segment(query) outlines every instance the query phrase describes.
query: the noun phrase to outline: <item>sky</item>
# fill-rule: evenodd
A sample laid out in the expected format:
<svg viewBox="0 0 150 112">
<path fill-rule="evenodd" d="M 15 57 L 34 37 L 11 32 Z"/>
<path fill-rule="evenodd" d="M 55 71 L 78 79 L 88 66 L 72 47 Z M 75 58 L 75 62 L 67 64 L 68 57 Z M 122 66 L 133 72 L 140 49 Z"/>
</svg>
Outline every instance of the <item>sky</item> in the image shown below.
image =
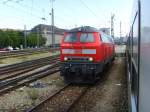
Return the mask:
<svg viewBox="0 0 150 112">
<path fill-rule="evenodd" d="M 129 29 L 130 25 L 129 26 L 131 16 L 133 0 L 53 0 L 54 16 L 54 22 L 56 27 L 68 29 L 73 28 L 79 26 L 92 26 L 97 28 L 110 27 L 110 19 L 112 14 L 114 14 L 115 15 L 114 20 L 114 30 L 115 36 L 120 36 L 120 20 L 121 22 L 121 28 L 122 36 L 126 35 Z M 50 25 L 51 23 L 51 14 L 50 16 L 52 5 L 52 0 L 0 0 L 0 28 L 22 29 L 24 29 L 24 25 L 26 25 L 27 29 L 29 30 L 38 24 L 45 24 Z M 45 20 L 41 19 L 45 17 Z"/>
</svg>

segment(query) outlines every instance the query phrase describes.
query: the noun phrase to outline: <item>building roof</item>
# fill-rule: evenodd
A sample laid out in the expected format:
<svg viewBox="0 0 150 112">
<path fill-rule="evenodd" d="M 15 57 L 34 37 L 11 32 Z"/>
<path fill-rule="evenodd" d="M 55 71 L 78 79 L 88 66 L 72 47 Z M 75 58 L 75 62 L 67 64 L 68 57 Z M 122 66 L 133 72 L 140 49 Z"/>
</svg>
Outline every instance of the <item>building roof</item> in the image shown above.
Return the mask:
<svg viewBox="0 0 150 112">
<path fill-rule="evenodd" d="M 31 29 L 31 32 L 38 32 L 38 31 L 42 33 L 47 32 L 48 33 L 52 33 L 52 26 L 50 25 L 40 24 Z M 54 27 L 54 33 L 57 34 L 65 34 L 63 33 L 68 30 L 65 29 L 62 29 L 55 26 Z"/>
<path fill-rule="evenodd" d="M 87 26 L 82 26 L 84 27 L 79 27 L 71 29 L 71 30 L 65 32 L 99 32 L 99 30 L 93 27 Z"/>
</svg>

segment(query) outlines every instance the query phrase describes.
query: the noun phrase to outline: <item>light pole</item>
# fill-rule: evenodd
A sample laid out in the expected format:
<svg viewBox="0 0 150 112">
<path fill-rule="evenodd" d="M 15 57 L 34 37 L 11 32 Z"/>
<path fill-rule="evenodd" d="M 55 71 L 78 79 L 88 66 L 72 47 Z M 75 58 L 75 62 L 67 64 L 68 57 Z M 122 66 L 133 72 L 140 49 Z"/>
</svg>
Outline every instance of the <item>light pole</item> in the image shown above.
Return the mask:
<svg viewBox="0 0 150 112">
<path fill-rule="evenodd" d="M 37 28 L 37 48 L 39 48 L 39 30 L 41 29 Z"/>
<path fill-rule="evenodd" d="M 54 24 L 54 13 L 53 4 L 54 0 L 50 0 L 51 4 L 51 9 L 52 7 L 51 11 L 50 16 L 51 14 L 51 27 L 52 41 L 52 48 L 56 47 L 55 46 L 55 37 Z"/>
<path fill-rule="evenodd" d="M 122 30 L 121 27 L 122 29 L 122 24 L 120 20 L 120 40 L 122 36 Z"/>
<path fill-rule="evenodd" d="M 27 38 L 26 29 L 26 25 L 24 25 L 24 48 L 28 47 L 27 46 L 27 39 L 26 36 Z"/>
<path fill-rule="evenodd" d="M 112 14 L 111 17 L 111 35 L 114 39 L 114 16 L 116 15 Z"/>
</svg>

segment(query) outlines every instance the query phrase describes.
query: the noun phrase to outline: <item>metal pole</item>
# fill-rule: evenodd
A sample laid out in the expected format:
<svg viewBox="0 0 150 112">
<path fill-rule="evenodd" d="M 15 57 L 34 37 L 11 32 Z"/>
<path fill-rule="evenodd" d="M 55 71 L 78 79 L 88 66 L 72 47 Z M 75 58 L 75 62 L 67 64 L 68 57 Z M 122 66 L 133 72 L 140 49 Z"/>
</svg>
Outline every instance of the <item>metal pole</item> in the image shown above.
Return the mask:
<svg viewBox="0 0 150 112">
<path fill-rule="evenodd" d="M 50 0 L 52 5 L 51 14 L 51 24 L 52 36 L 52 48 L 56 47 L 55 46 L 55 37 L 54 24 L 54 13 L 53 4 L 53 0 Z"/>
<path fill-rule="evenodd" d="M 120 40 L 122 35 L 121 29 L 122 31 L 121 26 L 122 24 L 120 20 Z"/>
<path fill-rule="evenodd" d="M 27 46 L 27 41 L 26 36 L 27 38 L 26 31 L 26 25 L 24 25 L 24 48 L 28 47 Z"/>
<path fill-rule="evenodd" d="M 55 47 L 55 39 L 54 26 L 54 11 L 52 7 L 52 46 Z"/>
<path fill-rule="evenodd" d="M 111 14 L 111 35 L 114 39 L 114 15 L 115 17 L 114 13 L 112 16 Z"/>
<path fill-rule="evenodd" d="M 39 28 L 37 28 L 37 48 L 39 48 Z"/>
</svg>

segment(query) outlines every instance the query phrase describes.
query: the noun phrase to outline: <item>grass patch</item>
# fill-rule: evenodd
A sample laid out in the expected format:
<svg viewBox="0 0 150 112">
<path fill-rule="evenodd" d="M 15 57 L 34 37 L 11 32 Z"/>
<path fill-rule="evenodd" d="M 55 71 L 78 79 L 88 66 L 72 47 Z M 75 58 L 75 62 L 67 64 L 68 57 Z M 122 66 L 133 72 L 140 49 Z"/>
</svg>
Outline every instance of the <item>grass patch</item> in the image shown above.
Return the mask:
<svg viewBox="0 0 150 112">
<path fill-rule="evenodd" d="M 51 53 L 47 52 L 48 53 L 40 53 L 31 55 L 16 57 L 10 58 L 0 59 L 0 64 L 11 64 L 18 63 L 31 60 L 36 59 L 42 58 L 46 57 L 51 56 Z M 55 55 L 59 54 L 59 52 L 58 52 L 56 53 L 52 54 Z"/>
<path fill-rule="evenodd" d="M 39 93 L 38 89 L 34 88 L 29 88 L 28 90 L 27 88 L 27 93 L 30 99 L 35 100 L 39 97 Z"/>
</svg>

